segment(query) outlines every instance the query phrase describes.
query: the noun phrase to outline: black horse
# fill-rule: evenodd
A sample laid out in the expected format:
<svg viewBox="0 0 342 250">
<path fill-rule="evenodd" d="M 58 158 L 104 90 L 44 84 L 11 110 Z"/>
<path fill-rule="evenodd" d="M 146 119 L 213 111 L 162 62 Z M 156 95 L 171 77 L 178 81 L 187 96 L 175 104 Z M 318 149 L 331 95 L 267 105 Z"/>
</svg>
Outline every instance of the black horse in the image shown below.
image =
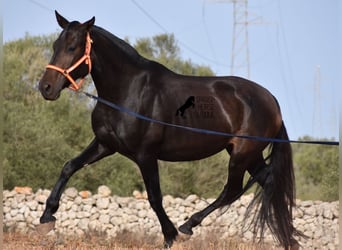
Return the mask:
<svg viewBox="0 0 342 250">
<path fill-rule="evenodd" d="M 95 17 L 84 23 L 70 22 L 56 12 L 57 23 L 64 29 L 53 45 L 54 54 L 39 84 L 39 89 L 45 99 L 56 100 L 63 89 L 68 87 L 77 90 L 81 85 L 74 80 L 83 78 L 90 72 L 99 96 L 107 101 L 115 103 L 142 115 L 169 123 L 239 135 L 249 135 L 269 138 L 288 139 L 278 103 L 275 98 L 269 91 L 257 84 L 248 80 L 232 76 L 224 77 L 201 77 L 178 75 L 160 64 L 142 57 L 128 44 L 107 31 L 94 25 Z M 139 166 L 148 194 L 148 199 L 160 222 L 166 246 L 171 246 L 179 233 L 164 211 L 160 186 L 157 160 L 172 161 L 189 161 L 201 159 L 217 153 L 224 149 L 230 154 L 228 180 L 222 192 L 216 200 L 205 209 L 194 214 L 179 228 L 180 232 L 191 235 L 193 227 L 199 225 L 204 218 L 216 209 L 229 205 L 239 198 L 252 183 L 258 183 L 262 188 L 252 204 L 257 204 L 258 211 L 252 227 L 262 235 L 267 225 L 281 245 L 287 248 L 298 244 L 294 237 L 300 233 L 294 228 L 292 218 L 292 209 L 295 203 L 294 178 L 290 143 L 285 143 L 250 140 L 235 136 L 229 137 L 217 135 L 203 134 L 142 120 L 118 111 L 98 101 L 92 113 L 92 126 L 95 136 L 89 146 L 78 156 L 66 163 L 56 184 L 47 200 L 45 211 L 40 219 L 41 226 L 48 230 L 52 229 L 56 219 L 53 215 L 58 209 L 61 195 L 70 177 L 81 168 L 117 152 L 129 158 Z M 192 109 L 187 110 L 186 119 L 175 115 L 175 111 L 191 96 L 210 101 L 210 109 L 213 115 L 204 118 Z M 251 176 L 247 186 L 243 187 L 243 177 L 247 170 Z M 263 152 L 267 146 L 271 146 L 269 156 L 264 159 Z"/>
</svg>

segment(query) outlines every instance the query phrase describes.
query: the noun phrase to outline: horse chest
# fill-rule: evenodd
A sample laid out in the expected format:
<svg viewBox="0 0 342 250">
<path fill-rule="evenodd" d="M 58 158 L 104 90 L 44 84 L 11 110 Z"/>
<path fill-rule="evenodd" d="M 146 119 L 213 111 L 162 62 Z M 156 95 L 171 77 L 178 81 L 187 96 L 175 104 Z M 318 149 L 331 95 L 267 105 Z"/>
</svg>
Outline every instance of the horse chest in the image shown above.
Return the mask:
<svg viewBox="0 0 342 250">
<path fill-rule="evenodd" d="M 132 151 L 139 146 L 141 142 L 142 132 L 143 128 L 136 125 L 137 121 L 132 117 L 125 115 L 119 114 L 115 111 L 111 110 L 106 112 L 102 110 L 99 112 L 93 112 L 92 119 L 92 125 L 95 136 L 103 143 L 110 147 L 115 148 L 116 151 Z"/>
</svg>

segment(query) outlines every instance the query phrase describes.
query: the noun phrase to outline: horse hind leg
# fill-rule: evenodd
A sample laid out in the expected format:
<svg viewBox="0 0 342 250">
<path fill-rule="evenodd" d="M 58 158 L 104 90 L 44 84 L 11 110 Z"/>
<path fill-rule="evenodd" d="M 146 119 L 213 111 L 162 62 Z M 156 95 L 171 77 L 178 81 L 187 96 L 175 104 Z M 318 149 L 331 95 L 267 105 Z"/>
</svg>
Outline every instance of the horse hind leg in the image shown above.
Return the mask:
<svg viewBox="0 0 342 250">
<path fill-rule="evenodd" d="M 259 186 L 263 188 L 265 181 L 266 181 L 269 174 L 269 168 L 267 168 L 267 165 L 263 157 L 262 153 L 256 157 L 255 163 L 250 165 L 247 169 L 249 174 L 250 174 L 250 178 L 248 181 L 245 187 L 247 189 L 250 187 L 246 187 L 246 186 L 250 186 L 254 184 L 254 183 L 258 183 L 260 185 Z"/>
<path fill-rule="evenodd" d="M 192 215 L 184 224 L 179 227 L 179 231 L 186 234 L 192 235 L 193 233 L 192 228 L 200 224 L 204 218 L 217 209 L 224 206 L 231 204 L 236 200 L 240 198 L 241 196 L 246 190 L 243 189 L 243 178 L 248 165 L 250 163 L 249 158 L 244 155 L 236 155 L 232 154 L 229 163 L 229 171 L 227 184 L 225 185 L 223 190 L 219 196 L 214 202 L 204 209 Z"/>
</svg>

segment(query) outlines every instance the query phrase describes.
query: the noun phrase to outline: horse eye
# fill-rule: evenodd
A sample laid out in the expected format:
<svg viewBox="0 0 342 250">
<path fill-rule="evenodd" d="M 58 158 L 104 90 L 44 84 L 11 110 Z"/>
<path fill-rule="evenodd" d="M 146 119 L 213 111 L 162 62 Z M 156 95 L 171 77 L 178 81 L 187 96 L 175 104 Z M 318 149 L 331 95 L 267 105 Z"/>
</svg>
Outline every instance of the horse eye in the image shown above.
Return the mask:
<svg viewBox="0 0 342 250">
<path fill-rule="evenodd" d="M 68 51 L 71 52 L 75 51 L 76 47 L 70 47 L 69 46 Z"/>
</svg>

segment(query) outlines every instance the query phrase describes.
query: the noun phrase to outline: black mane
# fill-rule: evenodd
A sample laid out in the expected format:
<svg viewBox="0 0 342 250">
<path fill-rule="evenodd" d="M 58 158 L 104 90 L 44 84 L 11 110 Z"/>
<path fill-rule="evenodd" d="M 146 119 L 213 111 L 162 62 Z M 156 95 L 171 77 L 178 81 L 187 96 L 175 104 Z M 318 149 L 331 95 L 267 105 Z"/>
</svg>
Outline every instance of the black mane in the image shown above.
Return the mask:
<svg viewBox="0 0 342 250">
<path fill-rule="evenodd" d="M 151 61 L 145 58 L 138 53 L 135 48 L 134 48 L 129 44 L 125 41 L 116 36 L 108 31 L 102 28 L 95 25 L 94 25 L 92 29 L 95 33 L 96 32 L 105 37 L 109 40 L 116 46 L 126 55 L 131 59 L 136 62 L 141 63 L 146 63 L 151 62 Z"/>
</svg>

